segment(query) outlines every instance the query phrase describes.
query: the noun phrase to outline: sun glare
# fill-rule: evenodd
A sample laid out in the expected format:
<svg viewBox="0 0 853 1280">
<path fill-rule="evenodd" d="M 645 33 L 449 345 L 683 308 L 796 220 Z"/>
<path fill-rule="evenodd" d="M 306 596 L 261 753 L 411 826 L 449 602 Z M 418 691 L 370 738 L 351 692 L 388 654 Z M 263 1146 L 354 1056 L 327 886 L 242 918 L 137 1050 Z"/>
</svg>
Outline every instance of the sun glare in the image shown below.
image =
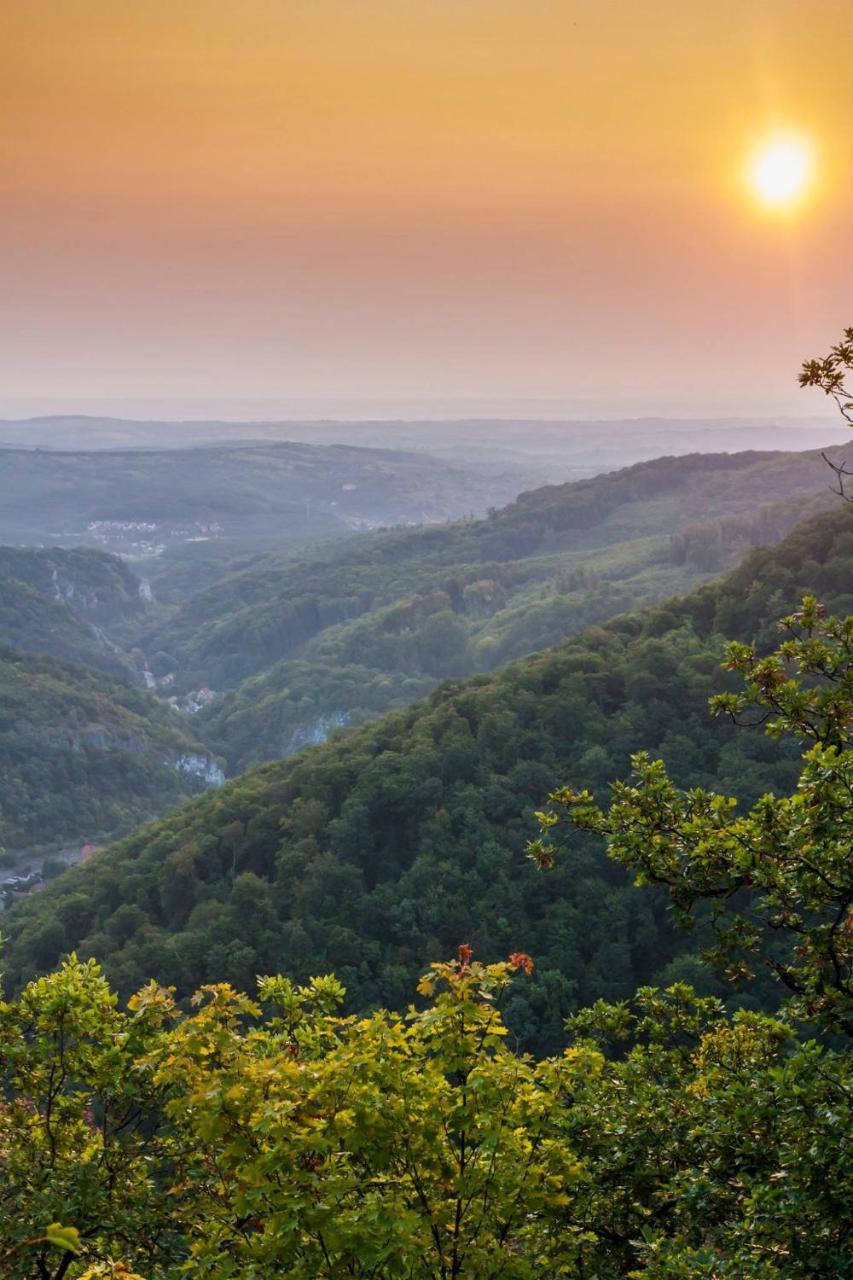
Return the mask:
<svg viewBox="0 0 853 1280">
<path fill-rule="evenodd" d="M 802 136 L 788 135 L 766 140 L 755 149 L 748 164 L 747 174 L 750 187 L 757 198 L 765 207 L 783 210 L 790 209 L 802 201 L 812 184 L 814 178 L 815 164 L 814 148 L 808 139 Z"/>
</svg>

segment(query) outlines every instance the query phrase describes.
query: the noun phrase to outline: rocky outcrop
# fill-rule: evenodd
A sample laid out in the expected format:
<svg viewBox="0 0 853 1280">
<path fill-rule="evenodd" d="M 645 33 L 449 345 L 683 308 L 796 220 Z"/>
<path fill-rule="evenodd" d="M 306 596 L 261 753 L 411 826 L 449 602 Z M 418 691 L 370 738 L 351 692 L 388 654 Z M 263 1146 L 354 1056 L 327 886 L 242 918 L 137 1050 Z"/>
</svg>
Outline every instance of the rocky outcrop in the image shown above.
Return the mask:
<svg viewBox="0 0 853 1280">
<path fill-rule="evenodd" d="M 307 746 L 319 745 L 325 742 L 333 730 L 344 726 L 348 723 L 350 718 L 349 713 L 342 711 L 336 711 L 320 717 L 306 725 L 300 725 L 294 730 L 283 754 L 287 757 Z"/>
</svg>

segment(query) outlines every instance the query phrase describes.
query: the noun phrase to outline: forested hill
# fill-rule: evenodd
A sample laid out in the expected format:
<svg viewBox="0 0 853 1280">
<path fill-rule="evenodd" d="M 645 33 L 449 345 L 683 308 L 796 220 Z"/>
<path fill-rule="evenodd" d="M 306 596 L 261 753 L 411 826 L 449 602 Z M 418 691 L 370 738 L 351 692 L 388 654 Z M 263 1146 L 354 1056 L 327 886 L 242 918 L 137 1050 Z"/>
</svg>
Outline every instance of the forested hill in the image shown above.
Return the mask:
<svg viewBox="0 0 853 1280">
<path fill-rule="evenodd" d="M 425 454 L 395 450 L 284 442 L 263 444 L 250 443 L 153 451 L 133 449 L 68 452 L 0 447 L 0 541 L 35 544 L 94 545 L 141 555 L 203 539 L 251 540 L 270 536 L 290 542 L 362 528 L 456 518 L 508 500 L 518 491 L 512 473 L 485 476 Z"/>
<path fill-rule="evenodd" d="M 67 843 L 80 844 L 121 834 L 222 777 L 217 762 L 176 713 L 143 690 L 100 674 L 0 646 L 0 844 L 9 851 L 57 848 Z"/>
<path fill-rule="evenodd" d="M 49 966 L 68 948 L 100 957 L 125 994 L 153 975 L 186 993 L 202 982 L 227 980 L 251 990 L 257 973 L 279 970 L 298 978 L 334 969 L 346 985 L 352 1007 L 408 1002 L 415 977 L 429 961 L 465 940 L 485 959 L 522 948 L 533 953 L 538 967 L 507 1010 L 512 1026 L 529 1042 L 545 1048 L 558 1043 L 566 1010 L 600 996 L 621 998 L 649 979 L 696 973 L 655 893 L 636 894 L 618 868 L 578 840 L 551 876 L 537 875 L 523 855 L 525 842 L 534 832 L 533 812 L 558 780 L 599 787 L 625 770 L 629 753 L 644 747 L 665 757 L 680 782 L 719 784 L 749 798 L 769 787 L 791 785 L 794 764 L 767 738 L 709 718 L 705 700 L 725 683 L 720 664 L 723 635 L 773 642 L 776 619 L 809 590 L 837 610 L 853 609 L 853 510 L 837 508 L 800 526 L 776 548 L 760 550 L 720 581 L 640 615 L 624 616 L 493 674 L 445 684 L 423 702 L 284 762 L 260 767 L 103 852 L 9 914 L 3 929 L 10 939 L 3 964 L 12 983 Z"/>
<path fill-rule="evenodd" d="M 145 584 L 118 558 L 95 549 L 81 549 L 0 547 L 0 643 L 28 652 L 46 655 L 59 661 L 85 665 L 141 682 L 141 672 L 122 642 L 133 627 L 143 625 L 149 604 Z"/>
<path fill-rule="evenodd" d="M 424 695 L 441 679 L 490 670 L 620 613 L 689 590 L 695 583 L 739 562 L 749 548 L 778 540 L 806 512 L 829 500 L 826 464 L 815 454 L 743 454 L 659 459 L 587 481 L 535 490 L 487 519 L 448 526 L 392 531 L 350 540 L 299 560 L 272 557 L 190 597 L 175 615 L 150 629 L 143 642 L 153 670 L 179 692 L 207 686 L 222 695 L 201 717 L 202 730 L 235 772 L 261 761 L 285 756 L 342 724 L 353 725 Z"/>
<path fill-rule="evenodd" d="M 828 489 L 827 468 L 818 453 L 746 453 L 657 459 L 589 480 L 534 490 L 482 520 L 380 532 L 298 559 L 272 557 L 193 596 L 162 631 L 162 639 L 196 662 L 239 649 L 238 636 L 248 651 L 242 667 L 234 663 L 234 675 L 247 674 L 263 661 L 304 640 L 329 621 L 339 621 L 427 585 L 435 571 L 511 562 L 550 552 L 597 549 L 635 538 L 690 530 L 695 543 L 701 542 L 700 529 L 707 526 L 710 543 L 723 538 L 717 522 L 732 517 L 748 536 L 751 525 L 781 502 L 798 504 L 801 514 L 821 499 Z M 300 630 L 290 603 L 303 598 L 313 586 L 315 601 L 313 622 L 307 611 Z M 279 638 L 270 634 L 266 650 L 258 634 L 277 611 L 284 616 Z"/>
</svg>

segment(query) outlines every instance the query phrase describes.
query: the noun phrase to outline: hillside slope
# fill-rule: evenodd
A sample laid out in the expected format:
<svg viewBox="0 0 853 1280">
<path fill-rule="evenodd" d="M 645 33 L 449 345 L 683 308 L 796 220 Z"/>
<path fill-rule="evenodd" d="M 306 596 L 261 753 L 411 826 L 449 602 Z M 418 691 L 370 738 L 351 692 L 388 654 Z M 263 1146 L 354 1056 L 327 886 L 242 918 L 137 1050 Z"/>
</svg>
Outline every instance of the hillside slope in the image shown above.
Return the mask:
<svg viewBox="0 0 853 1280">
<path fill-rule="evenodd" d="M 487 671 L 623 611 L 666 598 L 738 562 L 750 547 L 776 541 L 802 516 L 829 499 L 826 466 L 817 455 L 747 453 L 660 459 L 587 481 L 538 489 L 485 519 L 451 526 L 391 531 L 332 546 L 298 561 L 273 556 L 190 597 L 176 615 L 153 629 L 142 640 L 154 668 L 182 691 L 205 686 L 224 693 L 201 718 L 202 730 L 235 771 L 323 739 L 335 725 L 353 725 L 424 695 L 441 678 Z"/>
<path fill-rule="evenodd" d="M 58 847 L 69 841 L 81 842 L 116 836 L 222 778 L 218 763 L 187 729 L 181 718 L 145 691 L 82 668 L 63 666 L 49 659 L 2 647 L 0 651 L 0 844 L 12 849 Z"/>
<path fill-rule="evenodd" d="M 524 948 L 538 961 L 533 979 L 507 1011 L 513 1028 L 541 1047 L 556 1043 L 564 1013 L 599 996 L 618 999 L 664 970 L 681 948 L 660 897 L 630 891 L 620 869 L 578 841 L 552 876 L 537 875 L 522 854 L 534 826 L 532 812 L 560 779 L 597 787 L 625 770 L 629 753 L 643 746 L 665 757 L 681 781 L 718 783 L 750 798 L 768 787 L 790 784 L 794 766 L 772 741 L 710 719 L 705 700 L 721 683 L 722 636 L 773 640 L 776 619 L 807 590 L 819 593 L 834 610 L 853 609 L 853 510 L 836 509 L 800 526 L 778 547 L 758 551 L 726 578 L 639 615 L 624 616 L 487 676 L 446 683 L 424 701 L 284 762 L 262 766 L 100 854 L 9 915 L 6 967 L 13 984 L 35 969 L 50 967 L 67 947 L 100 957 L 125 993 L 152 975 L 187 992 L 202 982 L 228 979 L 248 989 L 259 971 L 285 971 L 297 978 L 334 969 L 346 983 L 353 1007 L 406 1003 L 415 977 L 428 961 L 466 940 L 485 958 Z"/>
<path fill-rule="evenodd" d="M 0 547 L 0 643 L 27 652 L 42 654 L 61 662 L 80 664 L 140 682 L 142 673 L 122 643 L 127 632 L 143 624 L 151 602 L 145 585 L 119 558 L 94 549 Z"/>
</svg>

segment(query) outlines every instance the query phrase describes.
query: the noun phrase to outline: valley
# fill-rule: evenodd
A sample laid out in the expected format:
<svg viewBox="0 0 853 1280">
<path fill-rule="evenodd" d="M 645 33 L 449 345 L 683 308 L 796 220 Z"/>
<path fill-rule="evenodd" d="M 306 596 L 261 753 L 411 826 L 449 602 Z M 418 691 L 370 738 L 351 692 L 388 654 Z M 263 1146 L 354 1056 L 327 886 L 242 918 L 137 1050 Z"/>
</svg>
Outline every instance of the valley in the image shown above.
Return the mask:
<svg viewBox="0 0 853 1280">
<path fill-rule="evenodd" d="M 275 536 L 288 550 L 246 554 L 246 540 L 228 543 L 229 552 L 205 562 L 111 553 L 94 547 L 0 547 L 0 643 L 4 644 L 5 746 L 8 762 L 0 787 L 1 843 L 13 850 L 29 840 L 48 857 L 62 843 L 102 843 L 180 799 L 260 762 L 288 757 L 425 697 L 439 682 L 489 672 L 628 610 L 654 604 L 735 564 L 750 547 L 780 539 L 804 513 L 831 503 L 820 455 L 774 452 L 660 459 L 585 480 L 533 490 L 482 518 L 353 534 L 297 548 L 289 543 L 286 520 Z M 105 457 L 116 484 L 115 455 L 103 454 L 73 500 L 82 509 L 100 498 Z M 213 507 L 203 467 L 192 491 Z M 176 454 L 180 485 L 190 482 L 192 462 Z M 148 473 L 128 477 L 130 500 Z M 72 463 L 83 478 L 84 454 Z M 39 793 L 49 778 L 57 781 L 43 797 Z"/>
<path fill-rule="evenodd" d="M 72 869 L 8 916 L 7 971 L 12 982 L 36 965 L 50 966 L 66 948 L 99 956 L 121 991 L 131 991 L 149 974 L 184 991 L 222 977 L 242 988 L 256 971 L 282 966 L 300 980 L 320 969 L 338 973 L 354 1008 L 404 1004 L 429 955 L 446 953 L 462 935 L 487 959 L 505 952 L 520 936 L 537 937 L 537 972 L 505 1013 L 514 1032 L 541 1052 L 555 1045 L 564 1016 L 599 993 L 618 1001 L 639 983 L 696 974 L 695 954 L 673 927 L 660 893 L 637 894 L 617 867 L 603 863 L 583 839 L 563 867 L 543 881 L 523 858 L 525 842 L 534 834 L 533 811 L 562 776 L 595 788 L 623 773 L 637 741 L 666 758 L 678 779 L 727 787 L 748 803 L 767 789 L 790 786 L 797 759 L 756 734 L 745 734 L 708 716 L 707 697 L 722 684 L 723 635 L 773 643 L 776 615 L 794 606 L 808 584 L 835 611 L 853 608 L 853 512 L 836 509 L 806 521 L 776 547 L 757 551 L 720 580 L 640 614 L 625 614 L 491 674 L 447 682 L 429 697 L 344 737 L 251 771 Z"/>
<path fill-rule="evenodd" d="M 823 487 L 825 465 L 818 454 L 746 453 L 730 455 L 695 455 L 640 464 L 593 479 L 534 490 L 482 520 L 411 530 L 392 530 L 341 542 L 297 558 L 266 557 L 198 591 L 140 638 L 157 676 L 168 682 L 170 695 L 205 686 L 217 692 L 200 710 L 195 726 L 236 771 L 258 761 L 284 756 L 335 727 L 353 725 L 426 694 L 439 680 L 493 669 L 624 610 L 659 601 L 736 563 L 750 547 L 779 539 L 804 514 L 833 501 Z"/>
<path fill-rule="evenodd" d="M 28 871 L 39 848 L 52 873 L 57 850 L 108 846 L 57 876 L 8 913 L 10 981 L 72 949 L 98 955 L 123 993 L 152 973 L 183 990 L 215 978 L 246 985 L 255 971 L 283 966 L 298 979 L 319 963 L 343 977 L 353 1008 L 404 1003 L 418 970 L 464 935 L 487 957 L 510 945 L 518 930 L 539 938 L 538 974 L 507 1015 L 514 1033 L 541 1052 L 557 1043 L 562 1018 L 600 992 L 617 999 L 640 982 L 690 971 L 699 963 L 669 922 L 658 894 L 636 899 L 618 869 L 605 870 L 582 841 L 569 878 L 539 884 L 520 860 L 535 806 L 564 773 L 593 787 L 622 772 L 637 738 L 668 756 L 676 770 L 732 786 L 745 802 L 790 780 L 793 760 L 707 720 L 703 704 L 717 680 L 723 635 L 772 640 L 766 620 L 797 601 L 805 565 L 830 607 L 850 607 L 852 529 L 829 492 L 821 454 L 773 451 L 661 458 L 578 481 L 531 490 L 480 518 L 360 532 L 295 547 L 279 525 L 286 548 L 262 554 L 239 539 L 197 579 L 190 561 L 80 548 L 8 549 L 0 553 L 0 637 L 4 650 L 5 767 L 0 792 L 7 860 Z M 110 844 L 179 801 L 175 815 Z M 578 930 L 579 912 L 596 921 L 591 947 Z M 603 916 L 623 920 L 618 947 Z M 175 475 L 190 474 L 179 453 Z"/>
</svg>

